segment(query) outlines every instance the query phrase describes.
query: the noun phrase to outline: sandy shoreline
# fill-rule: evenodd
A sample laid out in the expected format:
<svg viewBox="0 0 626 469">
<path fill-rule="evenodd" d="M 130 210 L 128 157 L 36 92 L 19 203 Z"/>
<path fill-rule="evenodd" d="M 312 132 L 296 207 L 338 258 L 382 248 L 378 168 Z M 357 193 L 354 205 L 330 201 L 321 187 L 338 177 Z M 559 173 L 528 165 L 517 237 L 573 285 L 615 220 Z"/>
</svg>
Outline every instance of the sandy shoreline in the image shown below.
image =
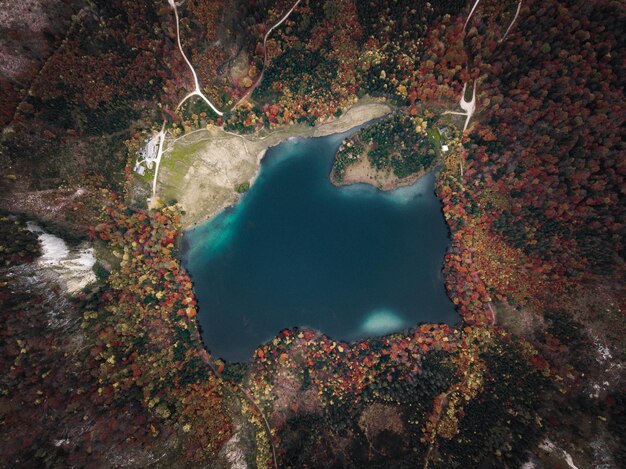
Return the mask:
<svg viewBox="0 0 626 469">
<path fill-rule="evenodd" d="M 157 186 L 157 194 L 166 202 L 176 200 L 182 207 L 185 213 L 182 220 L 183 228 L 188 229 L 212 217 L 237 202 L 241 196 L 235 190 L 235 186 L 243 182 L 253 182 L 259 172 L 261 161 L 268 149 L 292 137 L 305 138 L 325 136 L 346 131 L 392 112 L 392 108 L 387 103 L 368 100 L 358 102 L 337 119 L 312 127 L 304 125 L 294 125 L 277 129 L 263 136 L 257 135 L 241 136 L 215 128 L 198 130 L 177 139 L 168 141 Z"/>
<path fill-rule="evenodd" d="M 332 170 L 330 174 L 330 179 L 333 184 L 338 187 L 361 183 L 367 183 L 383 191 L 391 191 L 403 186 L 407 186 L 412 184 L 430 171 L 423 170 L 404 178 L 400 178 L 394 174 L 392 169 L 383 172 L 379 171 L 370 164 L 366 154 L 362 154 L 356 162 L 346 166 L 342 181 L 337 181 Z"/>
</svg>

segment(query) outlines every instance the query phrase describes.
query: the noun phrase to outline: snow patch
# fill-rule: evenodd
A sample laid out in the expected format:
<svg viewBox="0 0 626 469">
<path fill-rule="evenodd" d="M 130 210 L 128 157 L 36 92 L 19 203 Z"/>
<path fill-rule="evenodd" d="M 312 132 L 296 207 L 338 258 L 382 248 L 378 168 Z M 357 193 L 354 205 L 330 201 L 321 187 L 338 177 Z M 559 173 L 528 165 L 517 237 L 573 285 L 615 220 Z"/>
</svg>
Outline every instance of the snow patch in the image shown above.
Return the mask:
<svg viewBox="0 0 626 469">
<path fill-rule="evenodd" d="M 612 358 L 612 354 L 611 354 L 609 349 L 606 345 L 601 343 L 598 341 L 595 342 L 597 354 L 596 360 L 600 363 L 604 363 Z"/>
<path fill-rule="evenodd" d="M 592 381 L 589 386 L 588 396 L 591 398 L 599 398 L 601 394 L 608 391 L 614 384 L 619 382 L 623 372 L 623 365 L 620 361 L 615 361 L 610 349 L 606 344 L 602 343 L 598 337 L 592 335 L 596 354 L 595 359 L 598 364 L 601 371 L 595 382 Z"/>
<path fill-rule="evenodd" d="M 36 265 L 43 274 L 55 278 L 64 286 L 68 293 L 75 294 L 91 283 L 95 281 L 96 277 L 92 269 L 96 261 L 93 248 L 87 243 L 83 243 L 77 248 L 70 249 L 66 243 L 61 238 L 47 233 L 37 225 L 31 222 L 27 222 L 28 229 L 37 235 L 42 247 L 42 256 L 37 260 Z"/>
<path fill-rule="evenodd" d="M 554 443 L 547 439 L 539 446 L 544 450 L 549 453 L 554 453 L 562 457 L 567 464 L 571 469 L 578 469 L 578 467 L 574 464 L 572 456 L 566 451 L 561 448 L 557 447 Z"/>
<path fill-rule="evenodd" d="M 596 436 L 590 445 L 592 449 L 593 453 L 594 460 L 596 465 L 593 467 L 596 469 L 610 469 L 617 466 L 615 466 L 611 456 L 611 450 L 607 446 L 606 442 L 598 436 Z"/>
<path fill-rule="evenodd" d="M 246 462 L 245 455 L 244 451 L 241 445 L 240 436 L 240 432 L 236 431 L 232 437 L 226 442 L 225 447 L 225 456 L 227 460 L 230 465 L 230 469 L 247 469 L 248 465 Z"/>
<path fill-rule="evenodd" d="M 62 239 L 46 233 L 40 232 L 38 236 L 42 249 L 42 255 L 38 262 L 45 265 L 55 265 L 59 264 L 69 256 L 69 250 L 66 244 Z"/>
<path fill-rule="evenodd" d="M 55 447 L 59 447 L 67 445 L 69 445 L 70 441 L 69 439 L 58 439 L 53 441 L 53 443 Z"/>
</svg>

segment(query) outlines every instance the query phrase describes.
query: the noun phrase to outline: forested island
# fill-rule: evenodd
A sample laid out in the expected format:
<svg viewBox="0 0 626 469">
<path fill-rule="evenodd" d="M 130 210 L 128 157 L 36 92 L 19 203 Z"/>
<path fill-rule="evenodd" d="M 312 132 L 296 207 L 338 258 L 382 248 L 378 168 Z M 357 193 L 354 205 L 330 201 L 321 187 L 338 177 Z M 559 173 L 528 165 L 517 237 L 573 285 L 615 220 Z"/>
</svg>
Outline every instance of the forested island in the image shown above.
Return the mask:
<svg viewBox="0 0 626 469">
<path fill-rule="evenodd" d="M 5 465 L 15 467 L 532 467 L 625 467 L 624 206 L 626 168 L 624 118 L 626 6 L 616 0 L 444 0 L 430 3 L 407 0 L 148 0 L 5 1 L 0 18 L 0 125 L 0 312 L 0 450 Z M 386 191 L 436 170 L 436 190 L 451 237 L 442 273 L 448 295 L 462 320 L 459 324 L 416 324 L 401 333 L 342 342 L 310 328 L 286 328 L 258 347 L 248 362 L 231 363 L 211 354 L 201 340 L 193 282 L 179 260 L 181 232 L 236 202 L 253 185 L 265 150 L 293 136 L 321 136 L 344 131 L 371 122 L 342 144 L 328 176 L 336 185 L 365 182 Z"/>
</svg>

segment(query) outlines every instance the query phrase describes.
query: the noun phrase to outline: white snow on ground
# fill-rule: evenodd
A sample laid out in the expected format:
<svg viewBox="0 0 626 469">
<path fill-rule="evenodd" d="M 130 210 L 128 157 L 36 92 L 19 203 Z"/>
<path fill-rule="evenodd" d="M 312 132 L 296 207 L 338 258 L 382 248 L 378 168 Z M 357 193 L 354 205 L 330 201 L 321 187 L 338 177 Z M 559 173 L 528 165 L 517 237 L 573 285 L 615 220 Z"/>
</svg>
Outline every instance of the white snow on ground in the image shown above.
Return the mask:
<svg viewBox="0 0 626 469">
<path fill-rule="evenodd" d="M 600 437 L 596 436 L 590 445 L 592 449 L 594 458 L 594 469 L 611 469 L 617 467 L 612 459 L 611 450 L 607 446 L 606 442 Z"/>
<path fill-rule="evenodd" d="M 607 391 L 618 382 L 623 374 L 623 363 L 615 360 L 608 346 L 602 342 L 596 335 L 592 336 L 596 353 L 595 359 L 601 372 L 598 376 L 595 381 L 590 383 L 588 393 L 589 398 L 599 398 L 602 393 Z"/>
<path fill-rule="evenodd" d="M 547 439 L 539 446 L 544 450 L 549 453 L 555 453 L 561 456 L 565 461 L 571 469 L 577 469 L 579 468 L 575 465 L 571 456 L 568 452 L 558 447 L 553 443 Z"/>
<path fill-rule="evenodd" d="M 598 355 L 596 359 L 599 363 L 603 364 L 612 358 L 612 355 L 608 347 L 598 341 L 595 342 L 596 348 L 596 350 Z"/>
<path fill-rule="evenodd" d="M 232 437 L 228 441 L 225 445 L 225 455 L 227 460 L 230 464 L 230 469 L 247 469 L 248 466 L 245 460 L 245 455 L 243 449 L 240 444 L 240 432 L 236 431 Z"/>
<path fill-rule="evenodd" d="M 42 255 L 36 262 L 37 266 L 43 273 L 54 277 L 64 286 L 68 293 L 73 294 L 78 292 L 97 279 L 92 269 L 95 263 L 94 250 L 88 243 L 83 243 L 77 248 L 70 248 L 61 238 L 47 233 L 34 223 L 28 222 L 27 226 L 30 231 L 37 234 L 41 245 Z"/>
<path fill-rule="evenodd" d="M 34 230 L 32 227 L 33 225 L 29 223 L 29 229 L 33 232 L 37 234 L 40 242 L 41 243 L 42 255 L 38 260 L 39 263 L 46 265 L 57 265 L 69 256 L 69 250 L 66 244 L 62 239 L 44 232 L 40 228 L 35 225 Z"/>
</svg>

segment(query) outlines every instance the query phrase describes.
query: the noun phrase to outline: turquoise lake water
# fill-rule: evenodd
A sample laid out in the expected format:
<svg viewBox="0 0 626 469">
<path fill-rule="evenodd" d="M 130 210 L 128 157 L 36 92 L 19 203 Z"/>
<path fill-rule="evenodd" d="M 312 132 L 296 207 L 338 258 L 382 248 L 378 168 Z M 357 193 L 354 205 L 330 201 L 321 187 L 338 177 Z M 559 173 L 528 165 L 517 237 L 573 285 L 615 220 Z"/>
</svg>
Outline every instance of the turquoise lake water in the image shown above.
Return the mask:
<svg viewBox="0 0 626 469">
<path fill-rule="evenodd" d="M 440 204 L 434 193 L 434 175 L 429 174 L 411 186 L 386 193 L 366 184 L 337 188 L 328 181 L 333 159 L 341 142 L 349 133 L 321 138 L 291 140 L 271 149 L 263 160 L 258 178 L 239 203 L 209 221 L 187 232 L 183 238 L 182 254 L 184 266 L 191 275 L 199 304 L 199 319 L 205 344 L 212 354 L 230 361 L 249 360 L 257 346 L 273 337 L 282 329 L 297 326 L 311 326 L 338 340 L 351 340 L 399 331 L 422 322 L 456 323 L 459 317 L 445 292 L 441 271 L 449 239 Z"/>
</svg>

